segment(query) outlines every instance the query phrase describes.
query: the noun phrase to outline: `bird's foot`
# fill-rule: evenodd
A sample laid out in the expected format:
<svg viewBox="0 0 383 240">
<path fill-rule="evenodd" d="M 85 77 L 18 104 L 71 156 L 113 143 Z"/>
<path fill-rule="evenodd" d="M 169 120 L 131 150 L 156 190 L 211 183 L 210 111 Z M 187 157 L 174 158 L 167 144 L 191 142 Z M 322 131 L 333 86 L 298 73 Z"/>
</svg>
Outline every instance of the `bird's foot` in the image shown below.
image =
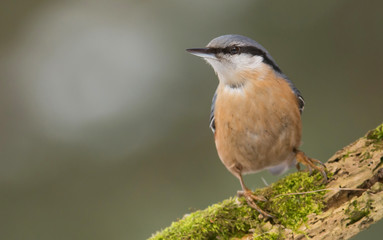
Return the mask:
<svg viewBox="0 0 383 240">
<path fill-rule="evenodd" d="M 268 200 L 262 196 L 255 195 L 251 190 L 245 190 L 243 191 L 238 191 L 237 193 L 238 197 L 244 197 L 246 200 L 248 205 L 252 208 L 256 210 L 265 217 L 269 217 L 272 218 L 275 217 L 260 208 L 255 202 L 256 201 L 260 201 L 264 202 Z"/>
<path fill-rule="evenodd" d="M 306 166 L 308 169 L 311 175 L 313 171 L 313 169 L 319 171 L 323 177 L 323 183 L 327 183 L 328 179 L 326 171 L 326 167 L 323 163 L 316 159 L 311 158 L 305 155 L 305 153 L 301 151 L 297 151 L 296 156 L 297 164 L 296 166 L 299 171 L 300 169 L 299 163 L 300 163 Z"/>
</svg>

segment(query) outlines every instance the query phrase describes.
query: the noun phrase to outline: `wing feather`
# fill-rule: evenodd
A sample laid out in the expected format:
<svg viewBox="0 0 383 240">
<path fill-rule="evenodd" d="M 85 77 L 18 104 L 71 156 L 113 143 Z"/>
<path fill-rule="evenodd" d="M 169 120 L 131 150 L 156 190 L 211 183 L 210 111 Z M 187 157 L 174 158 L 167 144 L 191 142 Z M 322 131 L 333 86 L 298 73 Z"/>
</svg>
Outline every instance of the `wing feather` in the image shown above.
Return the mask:
<svg viewBox="0 0 383 240">
<path fill-rule="evenodd" d="M 215 108 L 215 103 L 217 95 L 217 90 L 216 90 L 212 100 L 211 111 L 210 113 L 209 126 L 213 133 L 215 133 L 215 118 L 214 114 Z"/>
</svg>

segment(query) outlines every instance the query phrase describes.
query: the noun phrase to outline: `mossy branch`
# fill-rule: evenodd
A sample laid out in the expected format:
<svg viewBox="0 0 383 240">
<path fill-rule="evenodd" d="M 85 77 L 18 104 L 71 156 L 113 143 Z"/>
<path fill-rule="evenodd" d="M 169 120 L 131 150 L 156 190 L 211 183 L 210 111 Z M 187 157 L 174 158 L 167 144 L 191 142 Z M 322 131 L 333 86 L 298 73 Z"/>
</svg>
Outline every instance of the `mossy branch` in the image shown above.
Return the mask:
<svg viewBox="0 0 383 240">
<path fill-rule="evenodd" d="M 326 185 L 322 184 L 322 178 L 320 174 L 315 174 L 311 176 L 306 172 L 296 172 L 265 188 L 257 190 L 256 193 L 266 197 L 268 201 L 258 205 L 273 214 L 276 218 L 266 219 L 259 215 L 257 211 L 247 206 L 243 199 L 235 197 L 213 205 L 204 210 L 200 210 L 186 215 L 181 219 L 175 222 L 169 227 L 153 235 L 150 240 L 171 239 L 306 239 L 348 239 L 383 218 L 383 124 L 369 132 L 363 137 L 339 151 L 327 161 L 326 166 L 331 178 Z"/>
</svg>

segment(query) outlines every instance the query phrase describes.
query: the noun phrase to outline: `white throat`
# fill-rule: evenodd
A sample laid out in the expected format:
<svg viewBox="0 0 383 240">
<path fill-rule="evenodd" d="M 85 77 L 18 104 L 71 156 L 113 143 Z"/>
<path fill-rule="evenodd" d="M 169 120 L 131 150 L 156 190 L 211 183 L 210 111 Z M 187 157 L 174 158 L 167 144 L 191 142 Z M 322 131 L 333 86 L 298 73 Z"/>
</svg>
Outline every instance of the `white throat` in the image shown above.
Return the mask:
<svg viewBox="0 0 383 240">
<path fill-rule="evenodd" d="M 238 55 L 232 55 L 225 59 L 226 58 L 219 59 L 205 58 L 206 61 L 212 66 L 218 77 L 220 82 L 224 83 L 225 85 L 232 86 L 238 86 L 243 84 L 247 80 L 242 77 L 240 73 L 246 71 L 246 72 L 251 71 L 258 70 L 263 63 L 263 58 L 260 56 L 252 56 L 248 54 L 240 54 Z"/>
</svg>

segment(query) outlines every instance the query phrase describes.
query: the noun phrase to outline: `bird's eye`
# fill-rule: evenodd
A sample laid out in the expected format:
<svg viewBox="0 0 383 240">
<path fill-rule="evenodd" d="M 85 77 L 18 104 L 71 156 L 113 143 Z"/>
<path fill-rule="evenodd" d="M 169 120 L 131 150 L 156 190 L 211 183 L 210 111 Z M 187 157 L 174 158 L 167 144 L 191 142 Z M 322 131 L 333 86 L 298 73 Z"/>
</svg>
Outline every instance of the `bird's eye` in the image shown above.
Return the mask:
<svg viewBox="0 0 383 240">
<path fill-rule="evenodd" d="M 229 53 L 233 55 L 235 54 L 239 54 L 240 52 L 240 48 L 237 46 L 233 46 L 229 48 Z"/>
</svg>

